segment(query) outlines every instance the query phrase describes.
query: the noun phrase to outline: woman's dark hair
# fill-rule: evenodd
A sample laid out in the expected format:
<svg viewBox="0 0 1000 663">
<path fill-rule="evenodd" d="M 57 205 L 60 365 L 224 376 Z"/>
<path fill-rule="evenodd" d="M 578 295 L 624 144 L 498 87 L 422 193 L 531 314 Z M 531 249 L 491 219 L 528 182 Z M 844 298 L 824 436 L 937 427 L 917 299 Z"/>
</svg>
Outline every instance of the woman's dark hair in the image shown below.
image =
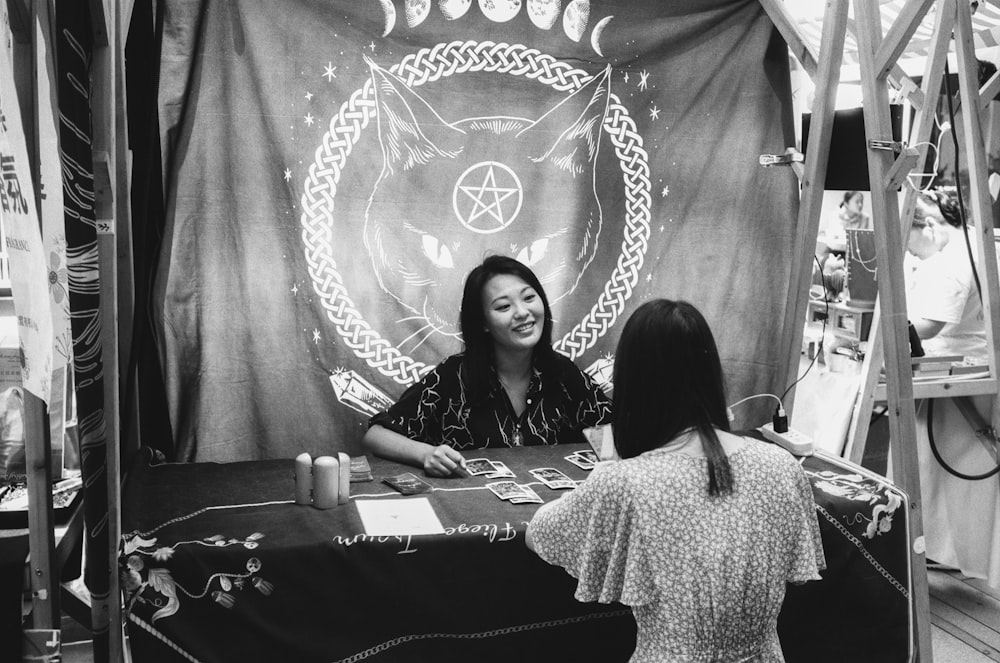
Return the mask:
<svg viewBox="0 0 1000 663">
<path fill-rule="evenodd" d="M 614 368 L 613 429 L 616 449 L 622 458 L 630 458 L 663 445 L 685 431 L 695 429 L 700 435 L 708 462 L 708 494 L 717 495 L 732 492 L 732 477 L 729 463 L 715 429 L 729 431 L 723 371 L 714 338 L 706 320 L 694 306 L 687 302 L 657 299 L 642 304 L 626 322 L 617 346 Z"/>
<path fill-rule="evenodd" d="M 936 209 L 944 221 L 953 227 L 957 228 L 962 227 L 962 219 L 961 210 L 956 197 L 950 195 L 947 191 L 940 189 L 936 189 L 918 194 L 918 200 L 933 210 Z"/>
<path fill-rule="evenodd" d="M 554 362 L 552 343 L 553 319 L 548 299 L 537 277 L 527 266 L 512 258 L 500 255 L 489 255 L 468 274 L 465 281 L 460 313 L 460 325 L 465 348 L 464 368 L 467 373 L 466 384 L 475 400 L 488 394 L 489 379 L 492 368 L 494 348 L 492 338 L 487 330 L 482 297 L 484 289 L 489 280 L 498 275 L 511 275 L 519 278 L 535 290 L 544 305 L 544 320 L 540 339 L 533 352 L 534 365 L 544 373 Z"/>
<path fill-rule="evenodd" d="M 845 191 L 842 202 L 840 203 L 840 207 L 844 207 L 850 202 L 853 197 L 862 192 L 858 191 Z"/>
</svg>

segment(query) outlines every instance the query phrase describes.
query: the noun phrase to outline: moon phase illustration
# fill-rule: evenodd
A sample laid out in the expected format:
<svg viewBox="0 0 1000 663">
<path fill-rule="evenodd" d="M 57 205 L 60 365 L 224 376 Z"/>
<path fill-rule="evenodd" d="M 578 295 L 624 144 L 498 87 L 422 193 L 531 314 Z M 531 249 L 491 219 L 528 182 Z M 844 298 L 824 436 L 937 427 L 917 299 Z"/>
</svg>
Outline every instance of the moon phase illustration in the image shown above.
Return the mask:
<svg viewBox="0 0 1000 663">
<path fill-rule="evenodd" d="M 447 20 L 454 20 L 463 17 L 471 6 L 472 0 L 439 0 L 439 9 Z"/>
<path fill-rule="evenodd" d="M 589 0 L 572 0 L 567 6 L 563 16 L 563 25 L 566 35 L 575 42 L 579 42 L 586 30 L 589 19 L 590 5 Z"/>
<path fill-rule="evenodd" d="M 505 22 L 514 18 L 520 10 L 522 4 L 522 0 L 479 0 L 479 5 L 481 10 L 486 17 L 495 22 Z"/>
<path fill-rule="evenodd" d="M 601 49 L 600 40 L 604 29 L 608 23 L 612 20 L 613 16 L 608 16 L 601 19 L 594 27 L 591 37 L 591 44 L 593 49 L 599 56 L 604 57 L 604 53 Z"/>
<path fill-rule="evenodd" d="M 430 0 L 405 0 L 405 13 L 408 27 L 412 28 L 416 27 L 426 19 L 429 14 L 431 2 Z"/>
<path fill-rule="evenodd" d="M 534 25 L 542 29 L 547 30 L 551 29 L 559 17 L 561 8 L 561 0 L 527 0 L 527 5 L 526 10 L 530 19 Z"/>
<path fill-rule="evenodd" d="M 396 17 L 396 10 L 391 0 L 380 0 L 380 3 L 385 14 L 385 24 L 382 36 L 385 37 L 392 31 L 395 25 Z"/>
</svg>

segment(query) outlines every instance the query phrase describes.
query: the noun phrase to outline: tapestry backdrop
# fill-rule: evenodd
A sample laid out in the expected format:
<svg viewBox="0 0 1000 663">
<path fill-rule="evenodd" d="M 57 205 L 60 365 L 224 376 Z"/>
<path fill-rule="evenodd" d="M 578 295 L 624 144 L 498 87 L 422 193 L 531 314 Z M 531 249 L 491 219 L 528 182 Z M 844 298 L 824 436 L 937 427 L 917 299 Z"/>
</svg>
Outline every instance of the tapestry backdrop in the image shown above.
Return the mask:
<svg viewBox="0 0 1000 663">
<path fill-rule="evenodd" d="M 361 1 L 357 0 L 171 0 L 166 3 L 159 96 L 167 206 L 166 231 L 155 286 L 155 315 L 178 460 L 239 460 L 357 449 L 368 418 L 445 356 L 460 350 L 458 311 L 464 274 L 490 252 L 512 255 L 534 268 L 554 305 L 556 347 L 603 383 L 610 382 L 615 343 L 628 314 L 650 297 L 686 298 L 701 308 L 717 333 L 733 401 L 755 393 L 784 391 L 778 336 L 788 291 L 790 250 L 797 208 L 797 181 L 790 169 L 758 167 L 759 155 L 781 153 L 793 140 L 787 49 L 756 0 L 658 0 L 619 2 L 540 0 Z M 769 398 L 738 406 L 736 425 L 759 425 L 775 405 Z"/>
</svg>

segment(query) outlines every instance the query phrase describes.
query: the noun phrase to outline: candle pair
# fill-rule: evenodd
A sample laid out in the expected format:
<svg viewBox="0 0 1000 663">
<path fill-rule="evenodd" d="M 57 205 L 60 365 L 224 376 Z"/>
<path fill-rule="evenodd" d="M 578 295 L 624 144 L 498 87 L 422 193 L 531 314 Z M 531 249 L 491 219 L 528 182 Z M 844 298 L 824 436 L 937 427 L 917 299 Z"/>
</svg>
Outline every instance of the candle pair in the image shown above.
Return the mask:
<svg viewBox="0 0 1000 663">
<path fill-rule="evenodd" d="M 321 456 L 313 460 L 309 453 L 302 453 L 295 459 L 295 503 L 300 504 L 310 504 L 320 509 L 328 509 L 348 502 L 350 490 L 350 457 L 341 451 L 336 457 L 328 456 Z"/>
</svg>

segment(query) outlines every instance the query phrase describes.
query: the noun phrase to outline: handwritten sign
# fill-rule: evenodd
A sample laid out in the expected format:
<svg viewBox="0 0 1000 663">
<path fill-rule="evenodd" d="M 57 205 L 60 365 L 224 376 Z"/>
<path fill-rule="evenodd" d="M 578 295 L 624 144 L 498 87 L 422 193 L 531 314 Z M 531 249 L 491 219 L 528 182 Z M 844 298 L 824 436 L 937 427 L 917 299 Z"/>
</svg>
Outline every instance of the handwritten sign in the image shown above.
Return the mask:
<svg viewBox="0 0 1000 663">
<path fill-rule="evenodd" d="M 48 404 L 50 400 L 51 380 L 53 365 L 53 326 L 49 290 L 49 273 L 34 201 L 34 193 L 10 58 L 7 49 L 0 49 L 0 214 L 5 232 L 5 242 L 11 270 L 11 285 L 20 341 L 22 379 L 24 388 Z"/>
<path fill-rule="evenodd" d="M 490 544 L 507 542 L 516 539 L 519 531 L 509 522 L 502 523 L 462 524 L 443 528 L 442 534 L 446 536 L 461 535 L 459 536 L 477 535 L 482 537 Z M 335 544 L 348 547 L 362 543 L 399 546 L 398 554 L 408 554 L 417 552 L 418 548 L 414 544 L 414 535 L 407 534 L 395 535 L 375 535 L 363 533 L 359 533 L 348 536 L 335 535 L 332 540 Z M 522 522 L 523 527 L 527 527 L 527 522 Z"/>
</svg>

